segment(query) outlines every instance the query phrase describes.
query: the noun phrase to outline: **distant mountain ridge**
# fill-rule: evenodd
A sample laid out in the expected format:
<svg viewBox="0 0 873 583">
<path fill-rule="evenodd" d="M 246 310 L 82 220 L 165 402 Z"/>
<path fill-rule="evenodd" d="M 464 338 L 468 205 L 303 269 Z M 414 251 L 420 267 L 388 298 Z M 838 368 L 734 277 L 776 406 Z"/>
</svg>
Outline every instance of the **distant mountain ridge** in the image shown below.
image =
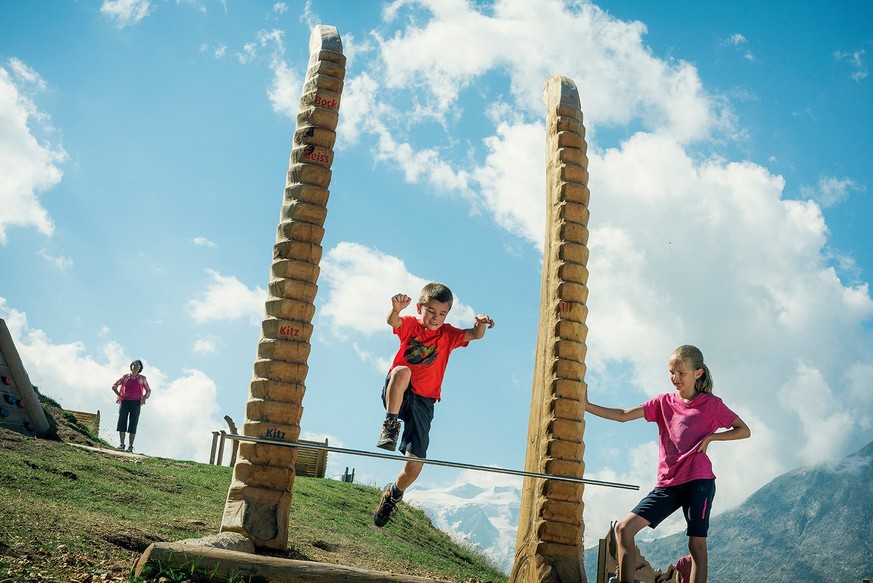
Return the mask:
<svg viewBox="0 0 873 583">
<path fill-rule="evenodd" d="M 820 583 L 828 581 L 860 582 L 864 578 L 873 578 L 873 441 L 860 450 L 839 460 L 804 467 L 779 476 L 753 494 L 739 506 L 712 518 L 709 536 L 709 583 L 728 583 L 766 581 L 770 583 Z M 643 555 L 655 568 L 663 568 L 687 552 L 687 538 L 682 532 L 639 545 Z"/>
</svg>

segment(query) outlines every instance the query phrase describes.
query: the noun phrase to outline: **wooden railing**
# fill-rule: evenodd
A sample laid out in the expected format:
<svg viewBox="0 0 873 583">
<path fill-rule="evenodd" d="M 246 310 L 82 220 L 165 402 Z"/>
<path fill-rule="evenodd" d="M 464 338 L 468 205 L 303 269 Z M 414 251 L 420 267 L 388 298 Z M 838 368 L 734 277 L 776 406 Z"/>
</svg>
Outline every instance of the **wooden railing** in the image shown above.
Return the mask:
<svg viewBox="0 0 873 583">
<path fill-rule="evenodd" d="M 295 474 L 299 476 L 325 478 L 328 451 L 321 450 L 298 448 L 295 466 Z M 209 462 L 212 465 L 222 465 L 228 432 L 221 430 L 212 432 L 212 444 Z M 230 440 L 232 449 L 229 464 L 232 468 L 235 464 L 238 446 L 238 441 Z M 234 435 L 238 433 L 235 424 L 229 416 L 223 417 L 228 425 L 230 434 Z M 298 440 L 300 444 L 329 445 L 326 437 L 323 442 L 317 441 Z"/>
</svg>

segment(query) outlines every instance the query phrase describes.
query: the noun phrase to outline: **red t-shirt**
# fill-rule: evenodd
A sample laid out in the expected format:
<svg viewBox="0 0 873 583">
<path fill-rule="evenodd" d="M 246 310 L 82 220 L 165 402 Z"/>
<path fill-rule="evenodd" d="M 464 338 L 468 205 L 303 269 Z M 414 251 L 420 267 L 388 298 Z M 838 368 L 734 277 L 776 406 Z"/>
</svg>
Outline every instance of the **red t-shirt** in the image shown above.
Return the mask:
<svg viewBox="0 0 873 583">
<path fill-rule="evenodd" d="M 410 316 L 403 316 L 400 327 L 392 330 L 400 339 L 400 347 L 391 365 L 392 370 L 398 366 L 406 366 L 410 368 L 412 389 L 415 394 L 440 400 L 441 386 L 451 351 L 459 347 L 466 347 L 469 343 L 465 339 L 465 331 L 448 324 L 444 324 L 434 332 L 425 328 L 417 318 Z"/>
</svg>

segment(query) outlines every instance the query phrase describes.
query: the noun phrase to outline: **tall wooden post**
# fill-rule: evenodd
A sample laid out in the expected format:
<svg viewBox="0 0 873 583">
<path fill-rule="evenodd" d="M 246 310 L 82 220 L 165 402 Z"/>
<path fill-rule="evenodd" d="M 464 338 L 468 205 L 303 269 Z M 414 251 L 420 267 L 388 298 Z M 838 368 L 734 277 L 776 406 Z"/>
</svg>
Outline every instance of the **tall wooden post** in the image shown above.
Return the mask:
<svg viewBox="0 0 873 583">
<path fill-rule="evenodd" d="M 547 107 L 547 138 L 546 231 L 541 292 L 540 325 L 537 342 L 525 470 L 581 478 L 584 470 L 584 406 L 587 387 L 584 380 L 587 327 L 586 323 L 589 197 L 585 133 L 578 93 L 573 80 L 555 75 L 546 81 L 543 97 Z M 525 477 L 523 489 L 514 565 L 509 580 L 514 583 L 557 582 L 586 582 L 583 560 L 583 484 Z"/>
<path fill-rule="evenodd" d="M 313 29 L 310 41 L 310 58 L 297 119 L 273 256 L 266 308 L 242 429 L 242 435 L 288 441 L 298 441 L 313 318 L 323 238 L 336 128 L 345 71 L 345 60 L 339 35 L 335 27 L 319 25 Z M 239 532 L 249 538 L 256 547 L 285 550 L 288 545 L 288 518 L 293 486 L 296 452 L 293 448 L 248 442 L 240 444 L 222 520 L 221 531 Z"/>
</svg>

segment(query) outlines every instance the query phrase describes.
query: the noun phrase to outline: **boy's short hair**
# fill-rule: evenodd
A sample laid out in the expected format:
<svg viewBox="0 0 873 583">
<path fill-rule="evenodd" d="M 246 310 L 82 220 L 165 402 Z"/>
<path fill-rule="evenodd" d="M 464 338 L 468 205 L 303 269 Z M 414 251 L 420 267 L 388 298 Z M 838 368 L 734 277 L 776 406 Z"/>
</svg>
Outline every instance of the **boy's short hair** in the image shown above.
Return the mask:
<svg viewBox="0 0 873 583">
<path fill-rule="evenodd" d="M 450 307 L 453 302 L 453 295 L 450 289 L 444 284 L 437 282 L 431 282 L 424 286 L 421 291 L 418 303 L 421 304 L 425 304 L 432 300 L 444 303 L 448 303 Z"/>
</svg>

